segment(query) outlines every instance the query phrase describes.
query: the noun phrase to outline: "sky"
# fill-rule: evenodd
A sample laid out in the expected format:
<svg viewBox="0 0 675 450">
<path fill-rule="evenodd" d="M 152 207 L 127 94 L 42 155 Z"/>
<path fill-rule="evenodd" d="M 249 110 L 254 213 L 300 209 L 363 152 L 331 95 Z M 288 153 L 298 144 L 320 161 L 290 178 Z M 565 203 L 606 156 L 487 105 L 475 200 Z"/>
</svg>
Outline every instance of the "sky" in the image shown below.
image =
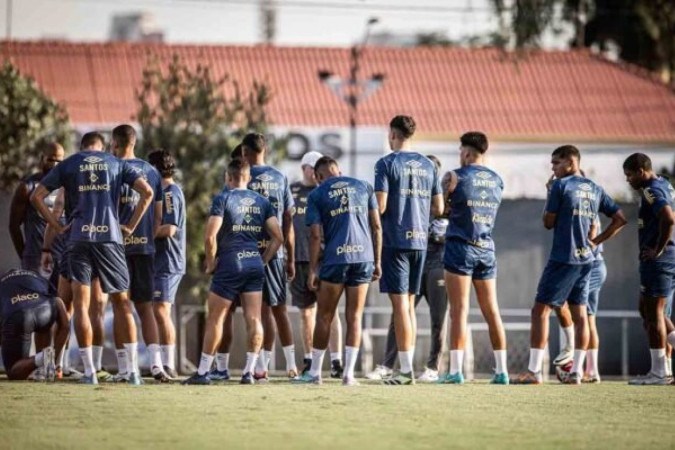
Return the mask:
<svg viewBox="0 0 675 450">
<path fill-rule="evenodd" d="M 13 39 L 63 39 L 73 41 L 106 41 L 109 35 L 111 19 L 114 14 L 137 12 L 151 13 L 156 27 L 164 31 L 166 43 L 183 43 L 255 44 L 260 42 L 258 0 L 0 0 L 0 28 L 4 39 L 7 35 L 7 18 L 11 16 L 11 33 Z M 486 34 L 497 29 L 497 22 L 489 0 L 347 0 L 275 0 L 278 12 L 276 45 L 348 46 L 362 39 L 366 21 L 371 17 L 379 18 L 379 23 L 373 26 L 372 33 L 389 32 L 408 34 L 419 32 L 442 32 L 455 41 L 468 36 Z M 7 2 L 11 2 L 12 15 L 7 14 Z"/>
</svg>

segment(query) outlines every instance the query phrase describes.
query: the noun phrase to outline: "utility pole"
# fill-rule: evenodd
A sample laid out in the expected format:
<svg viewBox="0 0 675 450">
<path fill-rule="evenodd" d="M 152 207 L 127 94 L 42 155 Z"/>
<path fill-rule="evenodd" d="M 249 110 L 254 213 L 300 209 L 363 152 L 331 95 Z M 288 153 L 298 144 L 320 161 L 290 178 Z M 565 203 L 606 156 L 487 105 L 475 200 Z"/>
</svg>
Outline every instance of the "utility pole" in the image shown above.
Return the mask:
<svg viewBox="0 0 675 450">
<path fill-rule="evenodd" d="M 6 38 L 9 42 L 12 38 L 12 1 L 14 0 L 6 0 Z"/>
</svg>

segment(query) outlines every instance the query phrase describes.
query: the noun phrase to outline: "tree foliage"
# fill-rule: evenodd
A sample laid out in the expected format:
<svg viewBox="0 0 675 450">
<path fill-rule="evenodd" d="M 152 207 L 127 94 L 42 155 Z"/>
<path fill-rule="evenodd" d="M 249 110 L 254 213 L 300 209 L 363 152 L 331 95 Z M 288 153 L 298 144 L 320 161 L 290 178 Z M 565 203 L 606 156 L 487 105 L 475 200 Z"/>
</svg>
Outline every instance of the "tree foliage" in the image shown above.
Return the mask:
<svg viewBox="0 0 675 450">
<path fill-rule="evenodd" d="M 160 148 L 168 150 L 176 157 L 178 172 L 176 177 L 184 192 L 187 212 L 187 257 L 188 275 L 191 296 L 201 296 L 205 287 L 205 277 L 201 274 L 203 253 L 203 232 L 212 198 L 224 185 L 224 170 L 229 159 L 230 152 L 244 134 L 250 131 L 265 132 L 268 124 L 265 109 L 270 100 L 270 91 L 266 84 L 257 81 L 245 92 L 231 76 L 214 77 L 208 66 L 200 64 L 191 69 L 179 56 L 174 56 L 166 65 L 156 58 L 151 59 L 143 74 L 141 86 L 136 91 L 138 109 L 136 117 L 142 132 L 141 155 Z"/>
<path fill-rule="evenodd" d="M 48 141 L 57 141 L 68 148 L 69 120 L 65 108 L 43 92 L 31 78 L 21 75 L 16 67 L 7 60 L 0 70 L 0 189 L 8 190 L 19 180 L 33 169 L 39 160 L 39 148 Z"/>
</svg>

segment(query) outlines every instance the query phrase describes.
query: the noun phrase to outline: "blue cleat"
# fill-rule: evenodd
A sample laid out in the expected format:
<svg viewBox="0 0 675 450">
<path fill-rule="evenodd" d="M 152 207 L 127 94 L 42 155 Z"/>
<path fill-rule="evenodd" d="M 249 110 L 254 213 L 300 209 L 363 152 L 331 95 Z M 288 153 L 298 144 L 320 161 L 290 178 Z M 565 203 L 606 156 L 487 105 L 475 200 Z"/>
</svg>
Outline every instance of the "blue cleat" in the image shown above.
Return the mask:
<svg viewBox="0 0 675 450">
<path fill-rule="evenodd" d="M 448 373 L 444 376 L 440 376 L 437 382 L 439 384 L 464 384 L 465 380 L 464 379 L 463 374 L 458 372 L 459 373 L 452 374 Z"/>
<path fill-rule="evenodd" d="M 322 384 L 322 380 L 320 375 L 316 376 L 311 375 L 307 372 L 294 379 L 291 380 L 291 383 L 296 384 Z"/>
<path fill-rule="evenodd" d="M 250 372 L 246 372 L 248 373 L 243 374 L 241 380 L 240 379 L 240 384 L 246 385 L 250 385 L 255 384 L 255 380 L 252 373 Z M 229 376 L 228 374 L 228 378 L 229 380 Z"/>
<path fill-rule="evenodd" d="M 494 375 L 490 382 L 490 384 L 503 385 L 509 385 L 510 381 L 509 377 L 507 373 L 500 373 Z"/>
<path fill-rule="evenodd" d="M 192 376 L 182 382 L 181 384 L 186 385 L 208 385 L 212 384 L 211 378 L 209 377 L 208 373 L 203 375 L 199 375 L 196 371 Z"/>
<path fill-rule="evenodd" d="M 135 372 L 131 372 L 128 376 L 127 382 L 129 385 L 138 386 L 143 385 L 144 383 L 143 379 L 141 378 L 139 374 Z"/>
<path fill-rule="evenodd" d="M 228 369 L 220 371 L 215 368 L 214 368 L 208 374 L 209 378 L 213 381 L 226 381 L 230 379 L 230 375 Z"/>
<path fill-rule="evenodd" d="M 83 375 L 78 381 L 78 383 L 82 384 L 93 385 L 99 385 L 98 380 L 95 374 L 93 374 L 89 376 Z"/>
</svg>

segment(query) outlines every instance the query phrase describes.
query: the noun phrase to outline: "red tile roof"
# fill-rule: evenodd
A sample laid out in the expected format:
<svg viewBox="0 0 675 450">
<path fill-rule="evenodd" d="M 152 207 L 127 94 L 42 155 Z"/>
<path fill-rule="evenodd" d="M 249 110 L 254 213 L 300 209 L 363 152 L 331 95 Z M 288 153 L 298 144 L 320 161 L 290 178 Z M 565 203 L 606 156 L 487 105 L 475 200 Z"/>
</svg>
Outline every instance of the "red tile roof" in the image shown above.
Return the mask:
<svg viewBox="0 0 675 450">
<path fill-rule="evenodd" d="M 384 125 L 396 113 L 409 113 L 417 119 L 419 132 L 428 135 L 457 134 L 468 129 L 481 129 L 494 138 L 536 140 L 567 139 L 613 141 L 675 141 L 675 92 L 636 69 L 602 60 L 586 52 L 539 52 L 515 62 L 496 49 L 420 48 L 367 48 L 362 59 L 361 75 L 366 76 L 379 72 L 386 74 L 384 86 L 359 107 L 359 124 Z M 161 45 L 156 44 L 33 42 L 0 42 L 0 54 L 14 62 L 23 73 L 33 76 L 44 90 L 65 104 L 74 123 L 112 123 L 130 120 L 136 110 L 134 90 L 140 83 L 142 70 L 150 53 L 165 58 L 178 53 L 191 64 L 208 63 L 215 75 L 229 74 L 246 87 L 254 79 L 267 81 L 274 93 L 268 112 L 274 124 L 293 126 L 347 125 L 347 106 L 318 81 L 317 70 L 324 69 L 347 76 L 349 68 L 349 49 L 323 48 Z"/>
</svg>

